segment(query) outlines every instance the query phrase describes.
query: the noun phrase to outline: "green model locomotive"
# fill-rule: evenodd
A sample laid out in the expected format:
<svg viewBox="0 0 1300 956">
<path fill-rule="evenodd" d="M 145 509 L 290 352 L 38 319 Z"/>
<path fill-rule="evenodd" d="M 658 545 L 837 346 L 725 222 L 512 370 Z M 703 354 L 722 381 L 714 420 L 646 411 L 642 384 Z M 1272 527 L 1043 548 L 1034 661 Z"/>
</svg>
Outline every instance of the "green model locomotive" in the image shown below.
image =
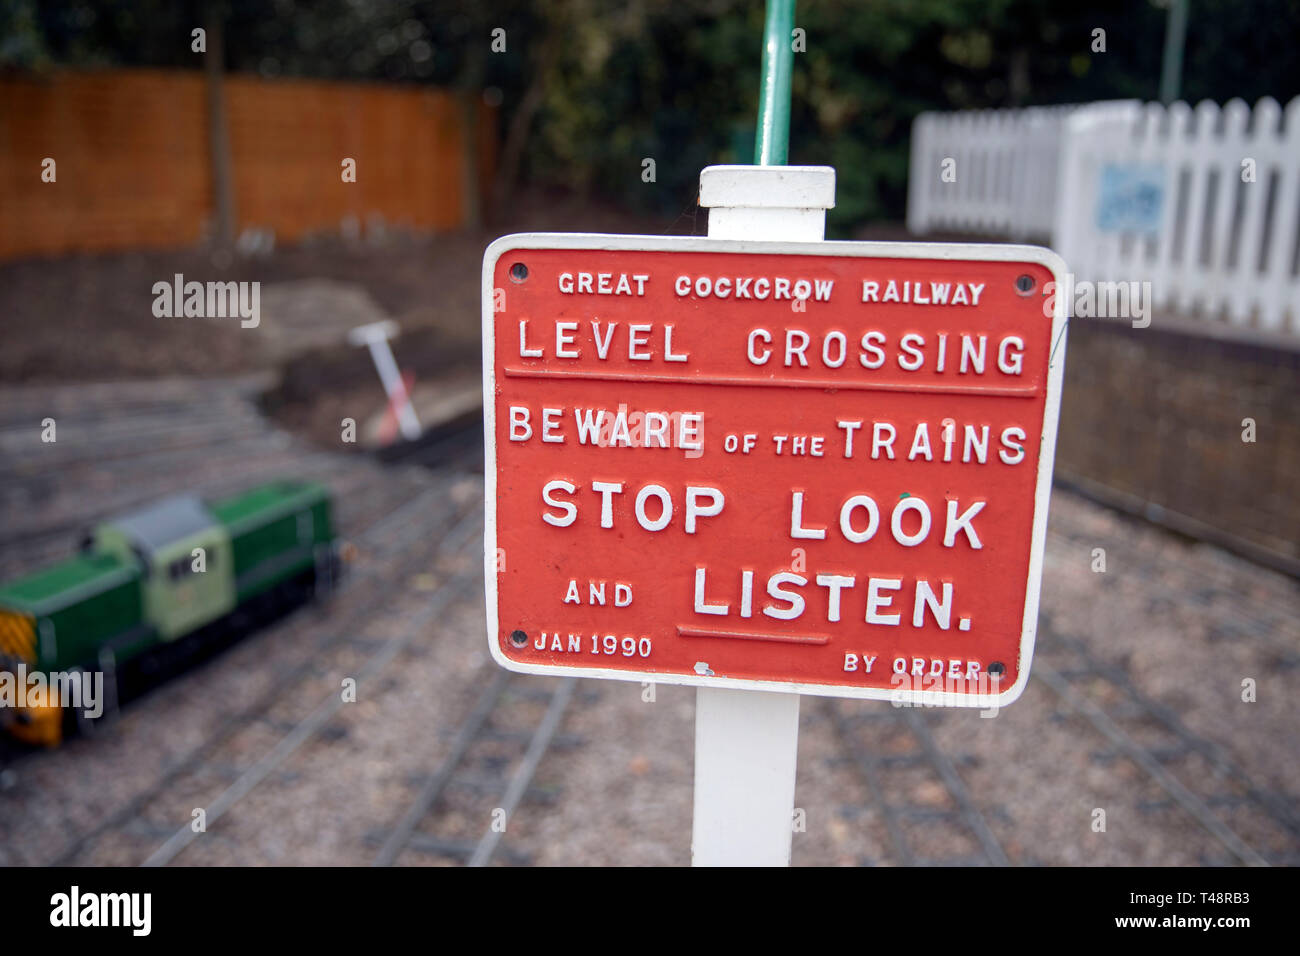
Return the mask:
<svg viewBox="0 0 1300 956">
<path fill-rule="evenodd" d="M 21 672 L 45 674 L 102 671 L 115 690 L 121 669 L 182 638 L 238 627 L 248 610 L 274 607 L 331 585 L 338 573 L 338 551 L 328 489 L 314 483 L 280 481 L 258 486 L 234 496 L 206 502 L 193 495 L 178 495 L 100 524 L 83 538 L 80 555 L 0 587 L 0 678 Z M 38 706 L 0 707 L 0 720 L 13 735 L 32 743 L 55 745 L 61 740 L 66 717 L 58 701 L 48 699 Z"/>
</svg>

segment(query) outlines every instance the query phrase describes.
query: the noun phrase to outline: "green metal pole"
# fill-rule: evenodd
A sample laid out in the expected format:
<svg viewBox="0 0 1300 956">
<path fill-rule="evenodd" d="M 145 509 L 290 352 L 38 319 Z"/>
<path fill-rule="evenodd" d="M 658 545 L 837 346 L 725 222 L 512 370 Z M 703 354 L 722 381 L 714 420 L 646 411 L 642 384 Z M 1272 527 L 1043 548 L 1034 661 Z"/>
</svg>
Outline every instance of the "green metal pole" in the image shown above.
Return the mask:
<svg viewBox="0 0 1300 956">
<path fill-rule="evenodd" d="M 754 154 L 754 165 L 786 165 L 788 152 L 793 52 L 792 32 L 794 28 L 795 0 L 767 0 L 758 122 Z"/>
<path fill-rule="evenodd" d="M 1159 96 L 1162 103 L 1167 105 L 1179 99 L 1188 13 L 1188 0 L 1171 0 L 1168 13 Z"/>
</svg>

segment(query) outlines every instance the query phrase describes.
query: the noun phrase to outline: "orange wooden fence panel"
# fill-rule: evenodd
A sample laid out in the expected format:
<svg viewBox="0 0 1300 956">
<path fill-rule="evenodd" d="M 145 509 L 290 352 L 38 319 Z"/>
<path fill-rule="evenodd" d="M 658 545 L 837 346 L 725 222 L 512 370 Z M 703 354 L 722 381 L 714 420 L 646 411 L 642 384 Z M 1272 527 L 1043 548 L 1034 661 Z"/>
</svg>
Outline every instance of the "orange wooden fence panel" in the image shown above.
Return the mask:
<svg viewBox="0 0 1300 956">
<path fill-rule="evenodd" d="M 192 244 L 202 240 L 214 215 L 205 77 L 193 71 L 113 70 L 0 79 L 0 258 Z M 337 232 L 345 216 L 426 230 L 454 229 L 465 222 L 465 162 L 476 151 L 482 183 L 487 181 L 494 148 L 491 112 L 480 106 L 480 134 L 472 152 L 465 142 L 464 115 L 456 96 L 446 91 L 370 84 L 265 79 L 234 75 L 223 78 L 238 230 L 263 226 L 289 242 L 315 231 Z M 42 182 L 42 161 L 48 156 L 56 161 L 56 182 Z M 356 160 L 356 183 L 341 180 L 343 159 Z"/>
<path fill-rule="evenodd" d="M 196 242 L 210 210 L 210 183 L 203 80 L 199 73 L 112 72 L 56 75 L 49 78 L 0 80 L 0 257 L 144 246 L 165 246 Z M 42 162 L 47 157 L 55 161 L 56 182 L 42 182 Z"/>
</svg>

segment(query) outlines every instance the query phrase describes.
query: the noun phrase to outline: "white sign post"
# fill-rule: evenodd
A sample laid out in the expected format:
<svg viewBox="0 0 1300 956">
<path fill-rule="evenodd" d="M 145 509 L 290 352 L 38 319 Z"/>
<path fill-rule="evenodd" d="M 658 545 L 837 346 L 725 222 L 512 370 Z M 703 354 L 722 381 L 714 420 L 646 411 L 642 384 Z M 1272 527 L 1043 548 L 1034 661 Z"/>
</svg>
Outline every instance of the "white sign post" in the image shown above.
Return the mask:
<svg viewBox="0 0 1300 956">
<path fill-rule="evenodd" d="M 697 689 L 692 863 L 696 866 L 788 866 L 791 852 L 800 702 L 799 694 L 701 687 Z M 709 209 L 708 237 L 763 241 L 807 242 L 824 240 L 825 211 L 834 206 L 835 169 L 827 167 L 756 166 L 712 166 L 701 171 L 700 205 Z"/>
</svg>

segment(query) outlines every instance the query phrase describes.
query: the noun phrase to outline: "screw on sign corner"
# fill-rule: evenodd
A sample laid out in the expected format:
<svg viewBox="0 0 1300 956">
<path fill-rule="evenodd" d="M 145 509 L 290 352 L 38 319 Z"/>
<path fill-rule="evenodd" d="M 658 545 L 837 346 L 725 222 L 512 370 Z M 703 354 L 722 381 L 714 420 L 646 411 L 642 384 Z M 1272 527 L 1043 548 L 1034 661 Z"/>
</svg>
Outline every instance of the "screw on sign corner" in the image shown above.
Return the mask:
<svg viewBox="0 0 1300 956">
<path fill-rule="evenodd" d="M 511 643 L 517 647 L 523 647 L 529 639 L 525 631 L 516 629 L 509 636 Z"/>
<path fill-rule="evenodd" d="M 1033 292 L 1037 284 L 1035 279 L 1031 275 L 1025 274 L 1021 274 L 1015 281 L 1015 287 L 1018 294 L 1022 296 L 1028 296 Z"/>
<path fill-rule="evenodd" d="M 528 268 L 523 262 L 514 262 L 509 269 L 509 276 L 512 282 L 519 284 L 524 282 L 528 278 L 529 272 Z"/>
<path fill-rule="evenodd" d="M 1001 661 L 995 661 L 990 664 L 987 671 L 992 675 L 999 678 L 1003 676 L 1006 672 L 1006 667 Z"/>
</svg>

